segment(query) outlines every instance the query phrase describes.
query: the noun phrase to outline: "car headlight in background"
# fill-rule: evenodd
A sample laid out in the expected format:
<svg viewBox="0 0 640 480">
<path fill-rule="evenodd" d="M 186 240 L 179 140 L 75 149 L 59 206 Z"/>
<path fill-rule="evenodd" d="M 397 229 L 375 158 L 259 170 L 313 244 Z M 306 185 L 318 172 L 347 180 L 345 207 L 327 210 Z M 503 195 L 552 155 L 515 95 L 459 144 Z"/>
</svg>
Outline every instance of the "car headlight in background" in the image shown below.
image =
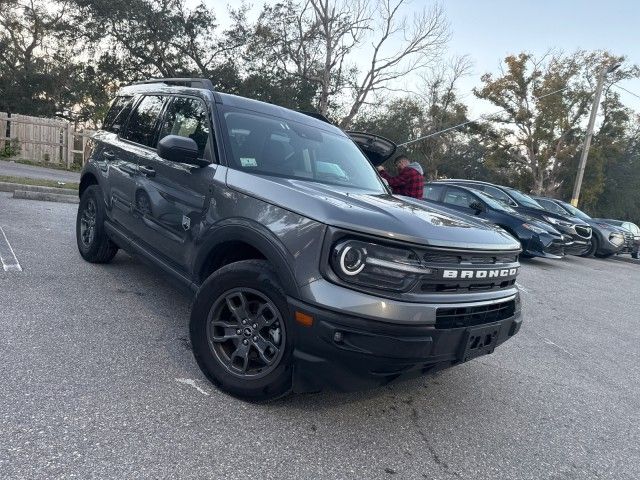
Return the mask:
<svg viewBox="0 0 640 480">
<path fill-rule="evenodd" d="M 522 226 L 523 227 L 534 232 L 538 234 L 544 233 L 547 231 L 542 228 L 531 224 L 525 223 L 523 223 Z"/>
<path fill-rule="evenodd" d="M 417 254 L 409 249 L 391 247 L 358 240 L 346 240 L 338 243 L 332 248 L 330 259 L 331 266 L 336 275 L 342 280 L 349 283 L 365 287 L 396 291 L 404 291 L 411 287 L 414 282 L 423 275 L 433 274 L 435 270 L 423 267 Z"/>
<path fill-rule="evenodd" d="M 552 224 L 561 226 L 566 227 L 570 227 L 574 226 L 571 223 L 560 220 L 553 217 L 545 216 L 543 216 L 544 220 Z"/>
<path fill-rule="evenodd" d="M 625 240 L 623 234 L 616 232 L 609 234 L 609 242 L 613 244 L 613 245 L 617 247 L 622 246 L 625 242 Z"/>
</svg>

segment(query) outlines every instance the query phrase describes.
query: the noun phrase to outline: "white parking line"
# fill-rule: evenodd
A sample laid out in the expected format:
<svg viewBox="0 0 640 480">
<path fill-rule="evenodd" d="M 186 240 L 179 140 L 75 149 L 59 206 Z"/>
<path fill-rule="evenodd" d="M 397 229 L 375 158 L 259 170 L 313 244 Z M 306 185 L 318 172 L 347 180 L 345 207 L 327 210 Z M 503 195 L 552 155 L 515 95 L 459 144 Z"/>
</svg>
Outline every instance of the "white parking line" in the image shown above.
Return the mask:
<svg viewBox="0 0 640 480">
<path fill-rule="evenodd" d="M 2 227 L 0 227 L 0 233 L 2 234 L 0 237 L 0 261 L 2 264 L 4 271 L 22 271 L 22 268 L 19 263 Z"/>
<path fill-rule="evenodd" d="M 208 392 L 197 385 L 195 380 L 191 379 L 183 378 L 175 378 L 175 381 L 179 383 L 188 385 L 194 388 L 203 395 L 207 396 L 211 395 Z"/>
</svg>

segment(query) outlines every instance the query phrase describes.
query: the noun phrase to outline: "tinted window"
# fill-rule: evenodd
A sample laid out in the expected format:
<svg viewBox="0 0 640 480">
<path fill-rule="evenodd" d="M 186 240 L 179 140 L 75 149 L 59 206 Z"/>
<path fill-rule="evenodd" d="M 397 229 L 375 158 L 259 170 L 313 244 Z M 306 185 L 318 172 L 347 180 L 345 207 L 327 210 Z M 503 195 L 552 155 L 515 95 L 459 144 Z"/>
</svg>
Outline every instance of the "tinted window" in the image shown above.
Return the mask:
<svg viewBox="0 0 640 480">
<path fill-rule="evenodd" d="M 114 99 L 103 121 L 103 129 L 112 132 L 117 133 L 122 125 L 126 120 L 131 110 L 133 96 L 119 96 Z"/>
<path fill-rule="evenodd" d="M 288 119 L 267 116 L 230 107 L 224 109 L 225 131 L 231 148 L 232 156 L 231 160 L 234 168 L 257 174 L 284 177 L 356 188 L 382 193 L 386 191 L 376 171 L 351 139 L 342 135 L 318 127 Z"/>
<path fill-rule="evenodd" d="M 460 189 L 454 188 L 449 187 L 446 192 L 444 199 L 444 203 L 450 204 L 463 207 L 470 208 L 470 205 L 475 201 L 477 201 L 470 193 Z"/>
<path fill-rule="evenodd" d="M 204 158 L 208 160 L 212 159 L 209 137 L 211 129 L 205 104 L 196 98 L 176 97 L 171 103 L 168 108 L 163 125 L 160 132 L 159 139 L 169 135 L 176 135 L 191 138 L 195 141 L 198 147 L 199 157 Z"/>
<path fill-rule="evenodd" d="M 154 146 L 155 127 L 164 102 L 164 97 L 158 96 L 144 96 L 131 115 L 128 123 L 127 130 L 123 137 L 133 142 L 152 147 Z"/>
<path fill-rule="evenodd" d="M 439 201 L 441 194 L 445 187 L 441 185 L 436 185 L 428 184 L 430 185 L 425 185 L 423 193 L 423 198 L 434 201 Z"/>
<path fill-rule="evenodd" d="M 565 210 L 566 210 L 571 214 L 574 216 L 584 220 L 589 220 L 592 218 L 580 210 L 570 204 L 565 202 L 561 202 L 561 204 Z"/>
<path fill-rule="evenodd" d="M 514 206 L 513 200 L 505 193 L 501 190 L 497 188 L 490 186 L 484 185 L 482 190 L 493 197 L 507 204 L 507 205 Z"/>
</svg>

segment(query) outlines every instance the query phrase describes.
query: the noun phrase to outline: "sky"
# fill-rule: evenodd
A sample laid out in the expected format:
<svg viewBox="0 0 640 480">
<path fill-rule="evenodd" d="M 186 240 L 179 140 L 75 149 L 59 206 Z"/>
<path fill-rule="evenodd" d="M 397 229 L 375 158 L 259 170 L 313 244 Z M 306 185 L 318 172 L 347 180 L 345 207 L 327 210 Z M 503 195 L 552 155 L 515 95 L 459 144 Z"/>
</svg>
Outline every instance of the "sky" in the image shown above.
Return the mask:
<svg viewBox="0 0 640 480">
<path fill-rule="evenodd" d="M 592 50 L 607 50 L 616 55 L 624 55 L 629 64 L 640 64 L 640 36 L 637 31 L 640 21 L 640 0 L 443 0 L 441 4 L 450 23 L 451 37 L 445 57 L 468 55 L 473 65 L 471 74 L 459 82 L 459 96 L 468 104 L 471 118 L 497 110 L 486 101 L 476 99 L 472 92 L 473 87 L 481 85 L 480 78 L 485 72 L 497 73 L 501 60 L 510 54 L 516 54 L 525 51 L 538 55 L 543 54 L 552 48 L 571 53 L 579 49 Z M 434 4 L 432 0 L 412 0 L 404 8 L 404 13 L 410 17 L 413 13 Z M 227 19 L 222 1 L 204 0 L 207 4 L 215 9 L 222 27 L 226 27 Z M 618 89 L 624 104 L 640 113 L 640 99 Z M 640 96 L 640 79 L 624 81 L 620 85 Z M 251 18 L 258 11 L 263 2 L 253 3 Z"/>
<path fill-rule="evenodd" d="M 640 37 L 637 32 L 640 21 L 640 0 L 611 0 L 605 1 L 579 0 L 447 0 L 443 5 L 452 29 L 449 51 L 452 55 L 469 55 L 473 63 L 473 73 L 460 83 L 460 92 L 471 107 L 472 114 L 481 114 L 492 110 L 485 102 L 473 98 L 472 88 L 480 84 L 480 75 L 489 72 L 497 72 L 501 59 L 510 54 L 526 51 L 536 54 L 543 54 L 550 48 L 557 48 L 568 53 L 579 49 L 592 50 L 607 50 L 616 55 L 624 55 L 628 64 L 640 64 Z M 640 99 L 618 89 L 624 103 L 640 113 Z M 640 96 L 640 80 L 629 80 L 619 84 Z M 414 7 L 429 2 L 415 1 Z"/>
</svg>

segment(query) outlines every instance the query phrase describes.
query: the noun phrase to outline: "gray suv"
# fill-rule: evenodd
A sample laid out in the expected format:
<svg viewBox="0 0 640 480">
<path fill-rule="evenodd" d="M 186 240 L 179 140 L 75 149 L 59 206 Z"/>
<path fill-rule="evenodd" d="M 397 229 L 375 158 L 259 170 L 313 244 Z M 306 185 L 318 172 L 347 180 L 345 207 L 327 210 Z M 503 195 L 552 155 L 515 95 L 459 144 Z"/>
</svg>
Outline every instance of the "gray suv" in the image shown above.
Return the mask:
<svg viewBox="0 0 640 480">
<path fill-rule="evenodd" d="M 250 400 L 269 400 L 292 392 L 316 391 L 327 385 L 340 390 L 359 389 L 437 370 L 486 354 L 520 330 L 520 297 L 516 285 L 520 244 L 504 230 L 471 217 L 457 216 L 417 200 L 392 195 L 373 167 L 393 155 L 396 145 L 380 137 L 357 132 L 349 135 L 318 117 L 215 91 L 207 79 L 159 79 L 121 88 L 92 143 L 89 160 L 82 173 L 76 230 L 79 253 L 90 263 L 110 262 L 119 247 L 148 261 L 194 294 L 190 325 L 191 344 L 199 367 L 214 384 L 233 395 Z"/>
</svg>

